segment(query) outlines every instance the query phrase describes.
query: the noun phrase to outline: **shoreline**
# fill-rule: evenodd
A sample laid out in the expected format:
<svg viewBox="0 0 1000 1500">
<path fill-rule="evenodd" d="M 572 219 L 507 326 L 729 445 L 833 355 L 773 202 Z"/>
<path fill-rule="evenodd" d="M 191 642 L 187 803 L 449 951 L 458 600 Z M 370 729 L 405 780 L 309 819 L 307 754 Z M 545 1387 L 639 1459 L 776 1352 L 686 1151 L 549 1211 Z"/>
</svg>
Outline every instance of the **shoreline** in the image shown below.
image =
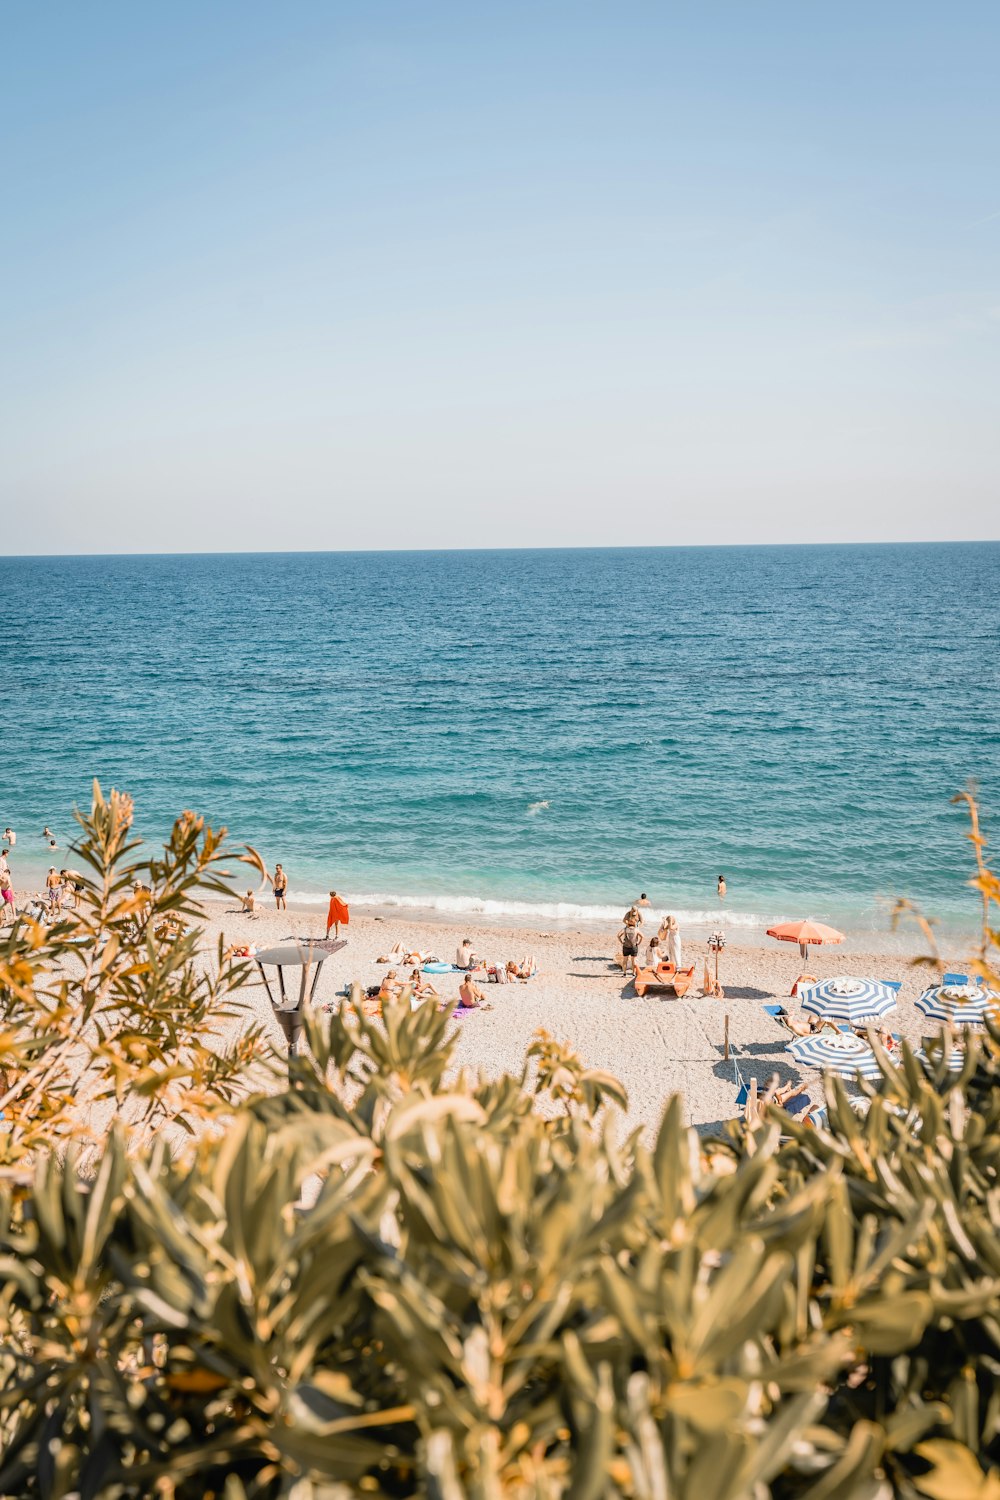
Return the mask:
<svg viewBox="0 0 1000 1500">
<path fill-rule="evenodd" d="M 614 915 L 595 917 L 532 915 L 494 910 L 453 911 L 421 904 L 356 902 L 348 898 L 352 921 L 457 932 L 474 938 L 476 929 L 519 936 L 526 943 L 540 938 L 580 935 L 601 935 L 612 941 L 621 926 L 626 904 Z M 851 961 L 876 952 L 895 965 L 906 965 L 927 951 L 922 934 L 915 924 L 906 924 L 896 932 L 845 933 L 844 943 L 810 951 L 810 965 L 818 954 L 850 956 Z M 767 955 L 789 949 L 800 963 L 796 947 L 766 937 L 766 927 L 749 922 L 730 925 L 723 909 L 713 920 L 690 920 L 678 911 L 684 942 L 707 952 L 706 941 L 711 931 L 721 929 L 726 937 L 726 951 L 746 951 Z M 311 935 L 323 937 L 328 897 L 304 898 L 299 894 L 288 901 L 287 912 L 310 922 Z M 950 939 L 946 931 L 939 932 L 947 968 L 968 961 L 976 944 L 973 934 L 966 941 Z M 655 932 L 664 913 L 655 905 L 643 910 L 644 930 Z M 261 914 L 274 916 L 277 910 L 269 887 L 263 895 L 254 891 Z M 219 916 L 221 910 L 233 911 L 231 904 L 216 896 L 202 898 L 202 905 Z"/>
</svg>

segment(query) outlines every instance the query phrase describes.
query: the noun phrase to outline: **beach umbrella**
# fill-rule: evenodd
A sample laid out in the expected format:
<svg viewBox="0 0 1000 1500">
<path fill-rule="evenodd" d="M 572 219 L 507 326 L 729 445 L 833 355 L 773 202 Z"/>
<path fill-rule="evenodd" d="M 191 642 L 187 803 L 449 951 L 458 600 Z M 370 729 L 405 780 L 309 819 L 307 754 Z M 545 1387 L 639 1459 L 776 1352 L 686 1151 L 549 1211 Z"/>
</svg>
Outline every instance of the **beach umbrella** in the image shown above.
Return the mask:
<svg viewBox="0 0 1000 1500">
<path fill-rule="evenodd" d="M 1000 995 L 977 984 L 965 984 L 951 985 L 944 984 L 929 987 L 923 991 L 916 1001 L 917 1008 L 931 1019 L 957 1027 L 964 1026 L 982 1027 L 986 1013 L 996 1015 Z"/>
<path fill-rule="evenodd" d="M 801 1065 L 834 1072 L 847 1077 L 851 1077 L 860 1072 L 865 1078 L 874 1079 L 881 1077 L 881 1069 L 870 1045 L 852 1033 L 824 1030 L 802 1037 L 796 1037 L 787 1048 Z"/>
<path fill-rule="evenodd" d="M 954 1045 L 947 1053 L 947 1067 L 950 1072 L 959 1072 L 964 1065 L 966 1057 L 966 1050 L 960 1045 Z M 936 1068 L 942 1059 L 940 1051 L 935 1057 L 928 1055 L 925 1047 L 921 1047 L 915 1054 L 918 1059 L 932 1068 Z"/>
<path fill-rule="evenodd" d="M 844 934 L 826 925 L 808 919 L 780 924 L 768 929 L 766 935 L 781 941 L 798 943 L 804 959 L 808 955 L 808 947 L 812 945 L 838 944 L 844 940 Z"/>
<path fill-rule="evenodd" d="M 897 1006 L 896 991 L 890 986 L 876 980 L 836 977 L 799 989 L 798 996 L 804 1010 L 829 1021 L 851 1025 L 861 1025 L 884 1016 Z"/>
</svg>

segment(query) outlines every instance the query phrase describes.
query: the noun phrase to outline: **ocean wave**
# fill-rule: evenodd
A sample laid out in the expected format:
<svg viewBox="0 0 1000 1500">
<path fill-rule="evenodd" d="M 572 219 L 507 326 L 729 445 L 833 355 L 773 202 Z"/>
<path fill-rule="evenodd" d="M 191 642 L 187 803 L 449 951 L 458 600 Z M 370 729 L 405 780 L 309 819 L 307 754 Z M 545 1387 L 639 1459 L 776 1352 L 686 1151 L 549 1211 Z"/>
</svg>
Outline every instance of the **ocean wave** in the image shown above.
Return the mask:
<svg viewBox="0 0 1000 1500">
<path fill-rule="evenodd" d="M 472 895 L 407 895 L 383 892 L 341 893 L 351 906 L 375 907 L 415 911 L 428 911 L 457 916 L 479 916 L 489 918 L 521 918 L 530 922 L 542 919 L 565 923 L 619 923 L 624 915 L 626 903 L 616 905 L 495 899 Z M 751 912 L 687 909 L 679 907 L 668 908 L 682 925 L 764 929 L 774 918 Z M 322 905 L 329 899 L 325 894 L 290 890 L 289 899 L 305 904 Z M 646 920 L 658 920 L 658 912 L 651 911 Z"/>
</svg>

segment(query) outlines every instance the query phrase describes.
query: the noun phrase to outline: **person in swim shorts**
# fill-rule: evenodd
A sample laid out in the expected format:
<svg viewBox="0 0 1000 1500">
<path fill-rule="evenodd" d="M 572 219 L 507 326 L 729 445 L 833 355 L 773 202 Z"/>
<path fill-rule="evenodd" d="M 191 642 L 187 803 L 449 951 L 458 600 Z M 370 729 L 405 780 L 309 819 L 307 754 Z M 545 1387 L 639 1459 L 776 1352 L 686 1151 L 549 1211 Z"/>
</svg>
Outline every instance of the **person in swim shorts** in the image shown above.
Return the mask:
<svg viewBox="0 0 1000 1500">
<path fill-rule="evenodd" d="M 287 876 L 279 862 L 275 868 L 275 872 L 272 879 L 273 891 L 276 903 L 276 910 L 287 909 L 286 897 L 287 887 Z"/>
</svg>

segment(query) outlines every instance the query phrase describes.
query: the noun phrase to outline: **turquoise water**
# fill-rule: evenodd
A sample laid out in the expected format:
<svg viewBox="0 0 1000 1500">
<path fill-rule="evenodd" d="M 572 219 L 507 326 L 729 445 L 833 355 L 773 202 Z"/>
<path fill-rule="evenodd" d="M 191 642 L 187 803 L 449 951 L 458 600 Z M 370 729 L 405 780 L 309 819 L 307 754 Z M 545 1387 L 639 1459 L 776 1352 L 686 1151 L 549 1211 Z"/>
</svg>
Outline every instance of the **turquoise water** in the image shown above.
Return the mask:
<svg viewBox="0 0 1000 1500">
<path fill-rule="evenodd" d="M 548 919 L 615 917 L 640 890 L 690 923 L 717 921 L 716 874 L 729 881 L 724 924 L 734 940 L 777 918 L 810 915 L 844 924 L 857 939 L 885 929 L 889 896 L 915 896 L 953 927 L 975 920 L 963 819 L 948 799 L 972 777 L 979 779 L 986 814 L 1000 813 L 998 638 L 1000 623 L 1000 544 L 948 545 L 10 559 L 6 566 L 4 765 L 0 819 L 19 833 L 14 874 L 22 884 L 47 862 L 40 832 L 47 822 L 65 843 L 94 776 L 135 794 L 142 830 L 155 837 L 188 805 L 288 868 L 293 896 L 318 895 L 333 885 L 361 898 Z"/>
</svg>

